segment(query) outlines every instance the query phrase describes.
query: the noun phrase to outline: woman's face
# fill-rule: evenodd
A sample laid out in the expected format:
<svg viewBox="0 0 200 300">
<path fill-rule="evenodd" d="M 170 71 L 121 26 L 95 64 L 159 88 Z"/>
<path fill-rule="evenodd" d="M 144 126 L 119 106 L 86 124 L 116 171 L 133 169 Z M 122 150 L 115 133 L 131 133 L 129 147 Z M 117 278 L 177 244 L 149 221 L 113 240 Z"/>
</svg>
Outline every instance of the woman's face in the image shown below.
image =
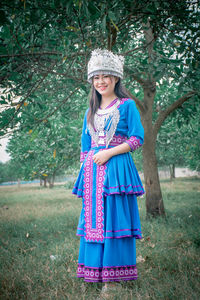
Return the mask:
<svg viewBox="0 0 200 300">
<path fill-rule="evenodd" d="M 115 85 L 118 80 L 118 78 L 114 76 L 101 74 L 99 75 L 95 75 L 93 78 L 93 84 L 95 89 L 103 96 L 110 96 L 114 94 L 114 91 Z"/>
</svg>

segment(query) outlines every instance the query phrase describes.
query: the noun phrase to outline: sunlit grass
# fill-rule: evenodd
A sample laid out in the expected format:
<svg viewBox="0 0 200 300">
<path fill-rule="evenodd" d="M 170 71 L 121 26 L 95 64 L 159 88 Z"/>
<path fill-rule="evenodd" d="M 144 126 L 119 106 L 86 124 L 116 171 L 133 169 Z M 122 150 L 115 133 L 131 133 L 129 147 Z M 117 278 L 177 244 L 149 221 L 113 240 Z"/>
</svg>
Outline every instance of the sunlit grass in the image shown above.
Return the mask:
<svg viewBox="0 0 200 300">
<path fill-rule="evenodd" d="M 79 215 L 81 208 L 81 200 L 71 195 L 71 191 L 62 186 L 58 186 L 53 189 L 49 189 L 33 186 L 23 186 L 19 188 L 12 186 L 0 188 L 1 197 L 0 202 L 0 221 L 1 243 L 0 253 L 1 265 L 1 278 L 0 299 L 94 299 L 100 295 L 101 284 L 91 283 L 86 284 L 86 291 L 83 292 L 81 286 L 83 281 L 76 278 L 76 268 L 79 244 L 79 239 L 75 234 Z M 200 246 L 199 225 L 200 179 L 177 179 L 172 182 L 168 180 L 161 181 L 166 212 L 166 218 L 161 218 L 146 220 L 145 215 L 145 198 L 138 199 L 142 228 L 144 239 L 137 242 L 138 271 L 139 277 L 137 281 L 123 283 L 123 289 L 110 299 L 192 299 L 199 299 L 200 292 L 199 287 L 199 250 Z"/>
</svg>

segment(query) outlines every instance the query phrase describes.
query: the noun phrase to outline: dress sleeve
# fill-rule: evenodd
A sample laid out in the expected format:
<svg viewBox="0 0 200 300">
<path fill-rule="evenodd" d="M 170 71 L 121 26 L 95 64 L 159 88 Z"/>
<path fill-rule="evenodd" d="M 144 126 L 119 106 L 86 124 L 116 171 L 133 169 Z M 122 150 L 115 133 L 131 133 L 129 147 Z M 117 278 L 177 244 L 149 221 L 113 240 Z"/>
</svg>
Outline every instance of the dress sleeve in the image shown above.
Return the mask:
<svg viewBox="0 0 200 300">
<path fill-rule="evenodd" d="M 80 158 L 80 162 L 83 162 L 85 158 L 91 147 L 91 137 L 89 133 L 89 131 L 87 127 L 87 114 L 88 110 L 87 110 L 84 117 L 82 132 L 81 139 L 81 149 Z"/>
<path fill-rule="evenodd" d="M 130 147 L 132 152 L 138 148 L 143 145 L 144 139 L 144 130 L 141 121 L 139 112 L 134 101 L 129 99 L 127 107 L 127 113 L 126 111 L 127 116 L 128 132 L 128 138 L 126 141 Z"/>
</svg>

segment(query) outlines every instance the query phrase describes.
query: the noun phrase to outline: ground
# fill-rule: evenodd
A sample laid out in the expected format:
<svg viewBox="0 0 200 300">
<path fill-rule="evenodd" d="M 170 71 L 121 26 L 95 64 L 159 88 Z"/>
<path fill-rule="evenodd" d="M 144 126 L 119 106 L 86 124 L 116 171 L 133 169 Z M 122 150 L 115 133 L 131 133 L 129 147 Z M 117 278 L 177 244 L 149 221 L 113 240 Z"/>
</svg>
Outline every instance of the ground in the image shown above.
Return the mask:
<svg viewBox="0 0 200 300">
<path fill-rule="evenodd" d="M 79 242 L 79 238 L 75 234 L 79 215 L 81 208 L 81 200 L 71 195 L 71 191 L 64 186 L 59 185 L 52 189 L 35 186 L 20 185 L 21 187 L 14 186 L 8 187 L 0 187 L 0 221 L 1 243 L 0 253 L 1 257 L 0 280 L 1 284 L 0 291 L 0 299 L 84 299 L 95 299 L 100 295 L 101 284 L 86 283 L 83 290 L 83 280 L 76 278 L 76 270 Z M 138 202 L 141 219 L 142 230 L 144 238 L 137 241 L 137 254 L 138 280 L 122 283 L 123 289 L 110 299 L 167 299 L 189 299 L 193 300 L 198 299 L 200 294 L 199 283 L 199 252 L 200 244 L 199 225 L 200 179 L 194 178 L 185 178 L 172 181 L 166 180 L 161 181 L 167 218 L 161 218 L 146 220 L 145 213 L 145 197 L 138 198 Z"/>
</svg>

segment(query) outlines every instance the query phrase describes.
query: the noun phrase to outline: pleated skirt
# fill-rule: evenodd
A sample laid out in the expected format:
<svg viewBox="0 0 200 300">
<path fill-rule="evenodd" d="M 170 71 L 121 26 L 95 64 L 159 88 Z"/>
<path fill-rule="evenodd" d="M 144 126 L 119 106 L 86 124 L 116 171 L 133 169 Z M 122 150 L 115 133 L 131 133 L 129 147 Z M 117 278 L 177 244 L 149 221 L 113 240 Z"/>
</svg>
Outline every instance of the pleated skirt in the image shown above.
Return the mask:
<svg viewBox="0 0 200 300">
<path fill-rule="evenodd" d="M 77 276 L 84 278 L 85 281 L 96 282 L 102 282 L 126 280 L 133 280 L 137 279 L 136 257 L 136 239 L 141 239 L 142 237 L 138 207 L 137 201 L 137 197 L 144 194 L 143 186 L 131 156 L 129 152 L 112 157 L 105 165 L 101 166 L 96 165 L 93 161 L 93 155 L 102 149 L 90 149 L 85 159 L 72 192 L 78 197 L 82 198 L 82 209 L 79 220 L 77 231 L 77 235 L 80 236 L 80 246 L 77 272 Z"/>
<path fill-rule="evenodd" d="M 136 253 L 136 239 L 142 239 L 139 215 L 136 195 L 111 195 L 104 198 L 104 243 L 90 242 L 86 241 L 84 237 L 84 226 L 85 222 L 84 217 L 84 209 L 82 209 L 77 230 L 77 235 L 80 236 L 80 243 L 77 273 L 77 277 L 81 277 L 88 282 L 103 282 L 127 280 L 137 280 Z"/>
</svg>

